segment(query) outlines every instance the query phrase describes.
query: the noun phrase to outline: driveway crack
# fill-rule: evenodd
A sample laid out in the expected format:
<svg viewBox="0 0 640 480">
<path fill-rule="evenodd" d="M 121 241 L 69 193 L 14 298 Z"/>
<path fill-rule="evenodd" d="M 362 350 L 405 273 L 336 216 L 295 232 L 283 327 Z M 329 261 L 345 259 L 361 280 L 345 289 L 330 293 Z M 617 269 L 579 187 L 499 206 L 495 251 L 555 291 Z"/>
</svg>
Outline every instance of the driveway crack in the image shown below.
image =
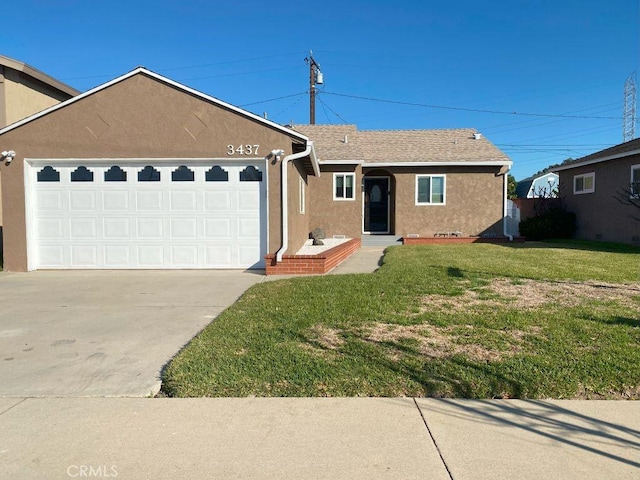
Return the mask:
<svg viewBox="0 0 640 480">
<path fill-rule="evenodd" d="M 0 416 L 8 412 L 19 405 L 23 403 L 28 399 L 26 398 L 22 398 L 21 400 L 13 405 L 2 411 L 0 411 Z"/>
</svg>

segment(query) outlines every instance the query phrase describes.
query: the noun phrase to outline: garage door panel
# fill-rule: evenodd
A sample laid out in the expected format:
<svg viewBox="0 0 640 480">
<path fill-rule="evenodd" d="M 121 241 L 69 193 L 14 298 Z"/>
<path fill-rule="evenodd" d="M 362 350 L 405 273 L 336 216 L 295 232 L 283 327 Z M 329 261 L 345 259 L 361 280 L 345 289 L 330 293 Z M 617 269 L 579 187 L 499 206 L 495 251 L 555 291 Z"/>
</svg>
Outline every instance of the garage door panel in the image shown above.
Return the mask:
<svg viewBox="0 0 640 480">
<path fill-rule="evenodd" d="M 231 208 L 231 192 L 228 190 L 218 190 L 214 191 L 205 191 L 205 203 L 204 207 L 205 211 L 210 212 L 230 212 Z"/>
<path fill-rule="evenodd" d="M 108 245 L 103 247 L 104 261 L 105 266 L 113 268 L 118 268 L 129 267 L 132 265 L 131 256 L 131 247 L 127 245 Z"/>
<path fill-rule="evenodd" d="M 96 211 L 96 191 L 88 190 L 83 190 L 75 191 L 71 190 L 69 193 L 69 210 L 73 212 L 74 211 L 80 211 L 84 212 L 89 211 Z"/>
<path fill-rule="evenodd" d="M 196 218 L 171 218 L 170 221 L 171 238 L 188 239 L 195 239 L 198 237 L 197 230 L 197 223 Z"/>
<path fill-rule="evenodd" d="M 104 211 L 112 211 L 116 212 L 123 211 L 129 211 L 130 207 L 129 198 L 129 190 L 108 190 L 102 192 L 102 203 Z"/>
<path fill-rule="evenodd" d="M 142 239 L 163 239 L 163 217 L 152 217 L 150 218 L 140 218 L 136 219 L 137 231 L 137 238 Z"/>
<path fill-rule="evenodd" d="M 227 218 L 204 218 L 205 230 L 205 238 L 216 239 L 231 239 L 231 219 Z"/>
<path fill-rule="evenodd" d="M 170 207 L 171 211 L 197 211 L 196 193 L 195 191 L 170 191 Z"/>
<path fill-rule="evenodd" d="M 206 175 L 213 167 L 209 165 L 186 165 L 195 174 L 192 181 L 176 181 L 171 174 L 186 161 L 177 161 L 177 166 L 153 165 L 154 170 L 160 173 L 160 181 L 138 181 L 138 173 L 144 166 L 123 166 L 121 161 L 113 160 L 99 166 L 95 161 L 90 167 L 94 181 L 70 182 L 71 175 L 80 165 L 54 167 L 60 178 L 37 182 L 37 173 L 43 169 L 42 163 L 32 169 L 33 187 L 29 193 L 32 197 L 31 233 L 36 260 L 33 264 L 36 268 L 256 268 L 264 266 L 263 257 L 266 253 L 266 181 L 239 181 L 240 174 L 247 166 L 223 162 L 215 175 Z M 106 180 L 105 173 L 118 163 L 122 171 L 118 170 Z"/>
<path fill-rule="evenodd" d="M 43 212 L 63 212 L 63 192 L 60 190 L 46 190 L 37 192 L 36 199 L 36 207 L 38 211 Z"/>
<path fill-rule="evenodd" d="M 94 268 L 99 266 L 98 257 L 98 247 L 95 245 L 70 245 L 71 267 L 82 267 L 87 268 L 92 267 Z"/>
<path fill-rule="evenodd" d="M 119 239 L 123 239 L 127 240 L 131 238 L 130 219 L 127 217 L 109 217 L 103 219 L 103 234 L 105 240 Z"/>
<path fill-rule="evenodd" d="M 260 192 L 257 187 L 254 189 L 240 189 L 236 192 L 238 209 L 240 211 L 249 211 L 254 212 L 259 210 L 260 200 Z"/>
<path fill-rule="evenodd" d="M 205 266 L 216 268 L 229 268 L 233 266 L 232 259 L 232 247 L 229 245 L 210 245 L 205 247 Z"/>
<path fill-rule="evenodd" d="M 171 255 L 171 265 L 176 267 L 195 268 L 198 266 L 198 244 L 192 245 L 172 245 L 170 249 Z"/>
<path fill-rule="evenodd" d="M 69 220 L 70 224 L 70 240 L 79 239 L 97 239 L 97 218 L 73 218 Z"/>
<path fill-rule="evenodd" d="M 260 238 L 260 229 L 261 223 L 259 218 L 237 218 L 238 230 L 238 238 L 242 240 L 254 240 Z"/>
<path fill-rule="evenodd" d="M 45 239 L 60 239 L 64 238 L 63 231 L 63 218 L 39 218 L 37 222 L 37 226 L 40 238 Z"/>
<path fill-rule="evenodd" d="M 164 247 L 161 245 L 137 245 L 137 252 L 138 264 L 140 267 L 153 268 L 160 268 L 164 266 Z"/>
<path fill-rule="evenodd" d="M 162 211 L 163 207 L 163 192 L 160 190 L 148 190 L 144 191 L 136 191 L 136 203 L 137 211 Z"/>
<path fill-rule="evenodd" d="M 38 252 L 38 262 L 41 267 L 46 268 L 60 268 L 65 266 L 64 257 L 64 247 L 61 245 L 54 245 L 40 244 Z"/>
</svg>

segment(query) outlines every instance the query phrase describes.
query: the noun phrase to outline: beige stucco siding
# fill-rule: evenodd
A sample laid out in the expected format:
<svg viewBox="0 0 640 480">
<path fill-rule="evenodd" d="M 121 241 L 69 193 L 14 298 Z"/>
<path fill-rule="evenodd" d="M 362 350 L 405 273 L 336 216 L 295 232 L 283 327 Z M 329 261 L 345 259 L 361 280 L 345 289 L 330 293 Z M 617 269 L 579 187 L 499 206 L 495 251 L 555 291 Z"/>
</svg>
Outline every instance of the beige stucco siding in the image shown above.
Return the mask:
<svg viewBox="0 0 640 480">
<path fill-rule="evenodd" d="M 395 172 L 396 187 L 395 198 L 396 205 L 395 218 L 395 235 L 417 234 L 423 237 L 429 237 L 438 232 L 461 231 L 465 236 L 490 235 L 502 235 L 503 203 L 503 176 L 496 176 L 497 170 L 458 167 L 454 168 L 437 167 L 409 172 Z M 445 205 L 416 205 L 416 176 L 420 175 L 445 175 Z"/>
<path fill-rule="evenodd" d="M 575 213 L 578 228 L 575 236 L 580 239 L 619 242 L 640 245 L 640 221 L 634 220 L 631 215 L 640 216 L 640 209 L 622 204 L 614 198 L 616 193 L 629 188 L 631 180 L 631 165 L 640 165 L 640 156 L 634 156 L 627 158 L 608 161 L 575 168 L 558 172 L 560 176 L 560 194 L 567 209 Z M 574 194 L 573 189 L 574 176 L 595 172 L 595 193 Z"/>
<path fill-rule="evenodd" d="M 23 169 L 24 159 L 69 158 L 214 158 L 244 162 L 252 158 L 264 159 L 273 149 L 283 149 L 286 155 L 292 153 L 292 139 L 283 132 L 203 99 L 143 74 L 137 74 L 8 132 L 0 136 L 0 150 L 13 149 L 18 154 L 10 166 L 2 165 L 2 196 L 4 207 L 5 270 L 24 271 L 27 266 Z M 280 190 L 280 165 L 267 161 L 269 230 L 268 247 L 270 252 L 281 245 Z M 227 145 L 260 145 L 258 156 L 227 155 Z"/>
<path fill-rule="evenodd" d="M 309 229 L 308 186 L 308 178 L 301 160 L 296 160 L 288 165 L 288 202 L 289 244 L 286 254 L 295 254 L 309 237 L 310 227 Z M 301 213 L 300 205 L 301 201 L 300 194 L 300 181 L 304 182 L 305 188 L 305 204 L 304 213 Z"/>
<path fill-rule="evenodd" d="M 9 125 L 61 102 L 69 98 L 69 95 L 59 91 L 52 87 L 21 73 L 9 68 L 4 68 L 4 75 L 5 123 Z"/>
<path fill-rule="evenodd" d="M 360 238 L 362 231 L 362 195 L 361 191 L 362 169 L 357 165 L 347 165 L 343 166 L 322 166 L 320 177 L 309 177 L 309 199 L 310 221 L 309 226 L 311 231 L 318 228 L 323 229 L 327 237 L 331 237 L 335 235 L 344 235 L 350 238 Z M 356 173 L 354 186 L 355 194 L 355 200 L 333 200 L 333 178 L 335 172 Z"/>
</svg>

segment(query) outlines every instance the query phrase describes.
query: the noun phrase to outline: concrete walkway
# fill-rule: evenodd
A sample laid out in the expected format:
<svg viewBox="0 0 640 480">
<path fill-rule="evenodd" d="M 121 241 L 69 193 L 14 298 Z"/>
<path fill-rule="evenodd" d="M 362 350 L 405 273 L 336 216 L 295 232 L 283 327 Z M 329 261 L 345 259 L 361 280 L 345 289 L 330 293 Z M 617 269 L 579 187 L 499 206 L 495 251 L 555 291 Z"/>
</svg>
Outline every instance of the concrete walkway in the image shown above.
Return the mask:
<svg viewBox="0 0 640 480">
<path fill-rule="evenodd" d="M 331 271 L 330 274 L 368 273 L 371 273 L 378 269 L 382 263 L 386 246 L 362 246 L 360 249 Z"/>
<path fill-rule="evenodd" d="M 217 479 L 427 479 L 432 480 L 537 479 L 626 480 L 640 478 L 640 401 L 486 401 L 392 398 L 298 399 L 276 398 L 220 399 L 66 398 L 4 398 L 0 400 L 0 479 L 31 479 L 110 478 L 145 480 L 206 478 Z"/>
</svg>

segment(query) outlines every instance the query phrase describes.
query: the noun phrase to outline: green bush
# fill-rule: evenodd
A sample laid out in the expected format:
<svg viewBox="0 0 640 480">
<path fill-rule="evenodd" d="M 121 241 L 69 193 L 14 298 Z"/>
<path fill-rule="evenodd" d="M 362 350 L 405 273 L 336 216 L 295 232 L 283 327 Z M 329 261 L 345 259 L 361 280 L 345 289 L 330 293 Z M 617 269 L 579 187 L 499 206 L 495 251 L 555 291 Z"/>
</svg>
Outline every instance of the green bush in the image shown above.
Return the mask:
<svg viewBox="0 0 640 480">
<path fill-rule="evenodd" d="M 519 225 L 520 234 L 529 240 L 541 240 L 561 238 L 571 238 L 576 230 L 576 217 L 574 213 L 565 211 L 561 208 L 554 208 L 540 215 L 522 220 Z"/>
</svg>

